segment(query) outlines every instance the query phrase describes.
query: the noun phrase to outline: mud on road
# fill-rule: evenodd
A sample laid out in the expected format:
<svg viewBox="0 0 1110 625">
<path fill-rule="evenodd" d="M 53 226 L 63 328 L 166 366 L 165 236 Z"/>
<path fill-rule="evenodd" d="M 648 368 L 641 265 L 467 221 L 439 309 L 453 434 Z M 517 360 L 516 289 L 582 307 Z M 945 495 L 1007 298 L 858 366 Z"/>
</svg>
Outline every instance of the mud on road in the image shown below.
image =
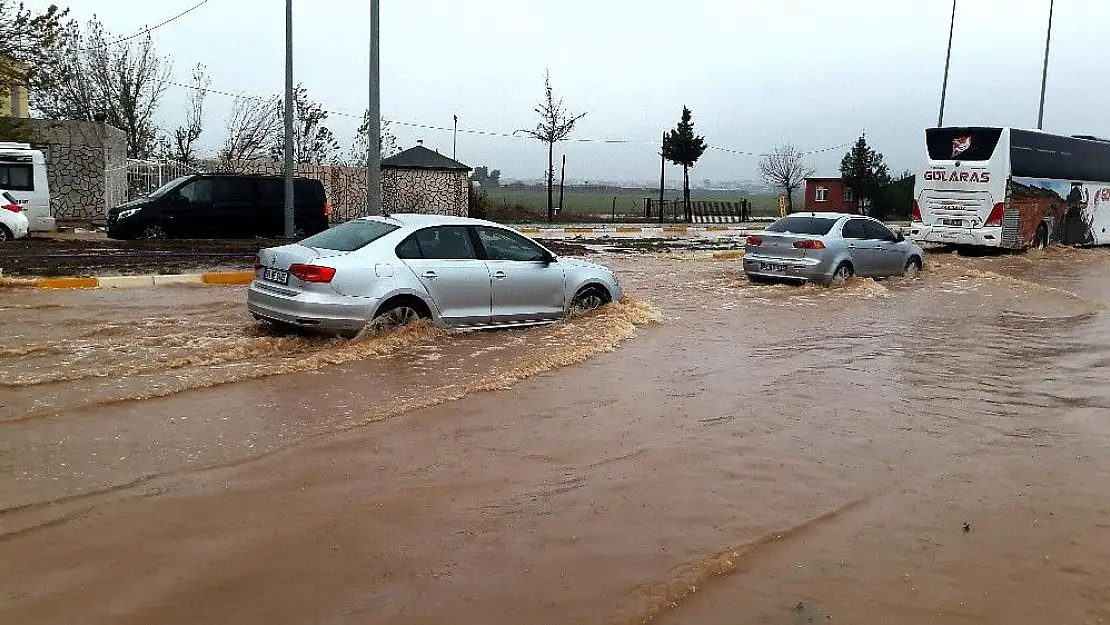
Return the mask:
<svg viewBox="0 0 1110 625">
<path fill-rule="evenodd" d="M 540 329 L 462 334 L 417 327 L 352 342 L 274 333 L 245 314 L 242 289 L 187 287 L 132 291 L 0 291 L 0 315 L 21 320 L 0 328 L 0 621 L 46 623 L 517 623 L 1092 622 L 1109 618 L 1110 537 L 1106 523 L 1110 476 L 1110 316 L 1110 252 L 1066 249 L 984 259 L 934 254 L 920 280 L 852 281 L 840 288 L 750 285 L 737 262 L 692 248 L 629 254 L 588 242 L 595 258 L 616 268 L 630 299 L 599 312 Z"/>
</svg>

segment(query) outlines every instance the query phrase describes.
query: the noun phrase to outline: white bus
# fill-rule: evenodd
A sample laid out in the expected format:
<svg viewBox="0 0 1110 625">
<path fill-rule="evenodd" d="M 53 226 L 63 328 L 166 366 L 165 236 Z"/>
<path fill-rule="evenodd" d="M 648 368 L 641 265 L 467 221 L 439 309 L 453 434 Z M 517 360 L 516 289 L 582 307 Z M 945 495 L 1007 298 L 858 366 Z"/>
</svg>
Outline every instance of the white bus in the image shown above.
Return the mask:
<svg viewBox="0 0 1110 625">
<path fill-rule="evenodd" d="M 1088 136 L 1063 136 L 1021 129 L 980 127 L 947 127 L 926 129 L 926 165 L 916 179 L 910 237 L 917 242 L 1021 249 L 1057 243 L 1069 245 L 1110 245 L 1110 141 Z"/>
<path fill-rule="evenodd" d="M 56 222 L 51 209 L 51 202 L 46 163 L 42 152 L 25 143 L 0 142 L 0 191 L 6 191 L 16 199 L 28 219 L 31 232 L 48 232 L 56 229 Z"/>
</svg>

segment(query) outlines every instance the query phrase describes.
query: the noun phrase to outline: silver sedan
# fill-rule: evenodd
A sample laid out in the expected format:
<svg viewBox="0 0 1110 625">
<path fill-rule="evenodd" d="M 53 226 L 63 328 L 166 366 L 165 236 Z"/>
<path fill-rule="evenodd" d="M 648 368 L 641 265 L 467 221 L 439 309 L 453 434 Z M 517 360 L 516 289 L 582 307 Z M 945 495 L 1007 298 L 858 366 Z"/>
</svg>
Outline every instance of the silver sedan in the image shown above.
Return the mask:
<svg viewBox="0 0 1110 625">
<path fill-rule="evenodd" d="M 920 272 L 923 266 L 924 254 L 921 248 L 892 231 L 880 221 L 867 217 L 834 213 L 800 213 L 780 219 L 766 228 L 763 233 L 747 237 L 743 269 L 752 281 L 807 281 L 827 284 L 854 276 L 881 278 Z"/>
<path fill-rule="evenodd" d="M 559 258 L 534 241 L 500 224 L 474 219 L 432 215 L 400 214 L 356 219 L 291 245 L 261 250 L 257 258 L 256 277 L 248 289 L 247 310 L 260 320 L 331 334 L 354 335 L 367 326 L 396 326 L 422 318 L 442 327 L 480 328 L 547 323 L 566 316 L 573 309 L 592 309 L 621 298 L 621 287 L 615 275 L 606 267 L 574 259 Z"/>
</svg>

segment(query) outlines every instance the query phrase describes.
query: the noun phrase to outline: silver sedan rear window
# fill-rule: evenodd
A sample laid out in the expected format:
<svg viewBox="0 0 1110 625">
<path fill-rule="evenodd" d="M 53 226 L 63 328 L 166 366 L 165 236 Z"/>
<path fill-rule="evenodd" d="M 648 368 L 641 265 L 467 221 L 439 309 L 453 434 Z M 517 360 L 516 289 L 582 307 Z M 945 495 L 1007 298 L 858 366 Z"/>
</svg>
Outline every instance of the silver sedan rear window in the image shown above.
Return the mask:
<svg viewBox="0 0 1110 625">
<path fill-rule="evenodd" d="M 780 219 L 766 228 L 765 232 L 776 232 L 820 236 L 828 234 L 838 219 L 830 218 L 802 216 L 791 216 Z"/>
<path fill-rule="evenodd" d="M 373 220 L 360 220 L 351 221 L 324 231 L 300 241 L 299 244 L 306 247 L 348 252 L 357 250 L 382 237 L 398 229 L 398 226 Z"/>
</svg>

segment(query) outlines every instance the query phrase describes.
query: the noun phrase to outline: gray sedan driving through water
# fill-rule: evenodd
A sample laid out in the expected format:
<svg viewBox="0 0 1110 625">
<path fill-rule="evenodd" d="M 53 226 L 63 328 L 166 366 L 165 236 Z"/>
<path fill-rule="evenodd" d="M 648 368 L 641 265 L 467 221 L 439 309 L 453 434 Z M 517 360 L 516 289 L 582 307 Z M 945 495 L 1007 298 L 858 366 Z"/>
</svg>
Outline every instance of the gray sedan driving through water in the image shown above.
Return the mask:
<svg viewBox="0 0 1110 625">
<path fill-rule="evenodd" d="M 354 335 L 367 326 L 394 326 L 424 318 L 442 327 L 482 328 L 547 323 L 564 317 L 573 309 L 590 310 L 621 298 L 621 287 L 615 275 L 605 267 L 576 259 L 560 258 L 534 241 L 500 224 L 475 219 L 433 215 L 399 214 L 353 220 L 291 245 L 265 249 L 258 254 L 256 277 L 248 289 L 247 308 L 256 318 L 276 324 L 341 335 Z"/>
<path fill-rule="evenodd" d="M 892 231 L 880 221 L 864 216 L 835 213 L 800 213 L 782 218 L 766 228 L 762 233 L 748 236 L 744 259 L 744 271 L 752 281 L 802 281 L 828 284 L 854 276 L 878 278 L 915 274 L 923 268 L 924 254 L 921 248 Z"/>
</svg>

